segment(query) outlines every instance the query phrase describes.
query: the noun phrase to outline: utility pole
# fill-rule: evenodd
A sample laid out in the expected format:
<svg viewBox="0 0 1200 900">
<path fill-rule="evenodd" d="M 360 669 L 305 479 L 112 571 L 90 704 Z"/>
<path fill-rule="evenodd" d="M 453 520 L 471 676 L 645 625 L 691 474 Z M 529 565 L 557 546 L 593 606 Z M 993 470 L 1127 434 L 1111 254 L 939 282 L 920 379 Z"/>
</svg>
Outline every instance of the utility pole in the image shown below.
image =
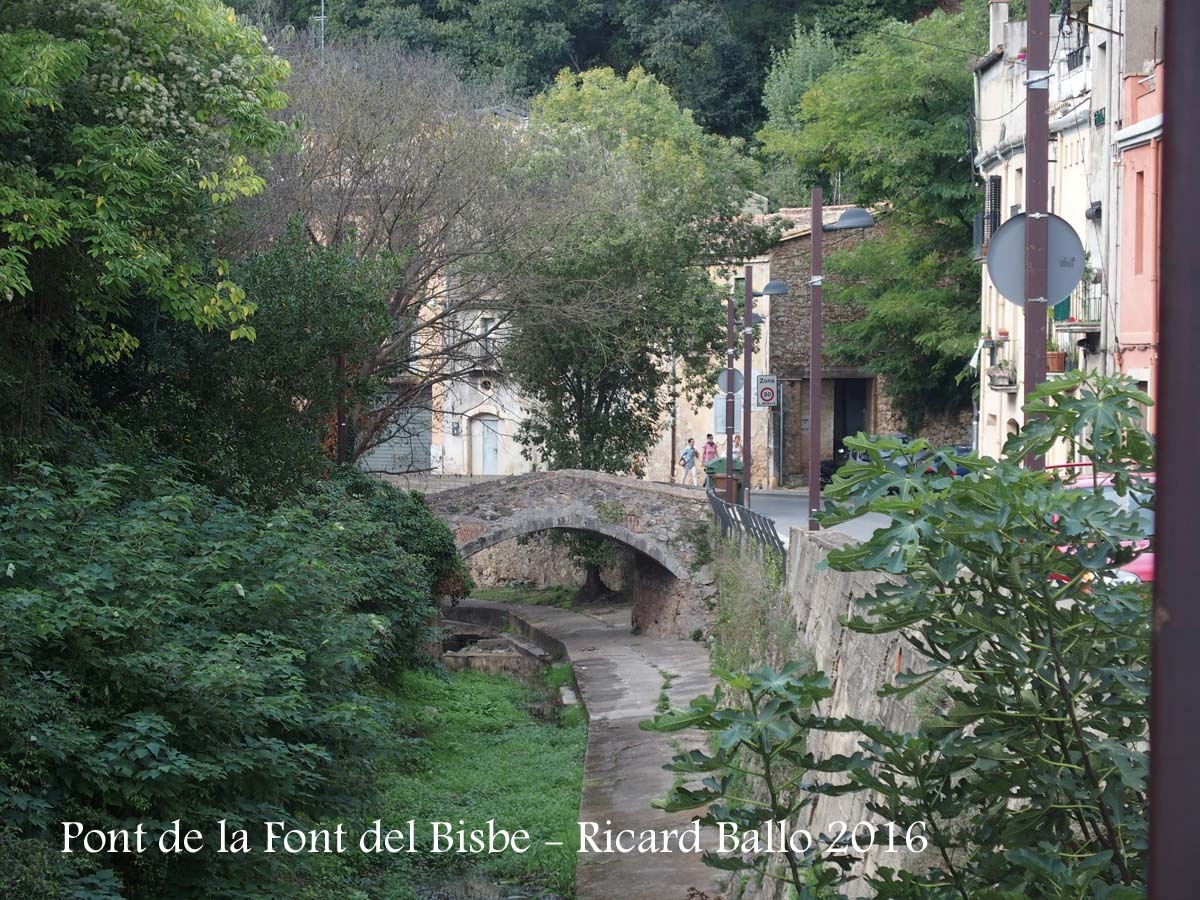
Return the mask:
<svg viewBox="0 0 1200 900">
<path fill-rule="evenodd" d="M 1048 109 L 1050 50 L 1049 21 L 1049 0 L 1028 0 L 1027 43 L 1025 165 L 1026 172 L 1025 281 L 1024 331 L 1024 395 L 1026 399 L 1045 381 L 1048 275 Z M 1030 456 L 1025 460 L 1028 468 L 1039 469 L 1044 468 L 1044 457 Z"/>
<path fill-rule="evenodd" d="M 677 443 L 677 399 L 678 395 L 676 377 L 677 379 L 677 363 L 673 353 L 671 365 L 671 419 L 670 440 L 671 448 L 670 483 L 674 484 L 676 479 Z"/>
<path fill-rule="evenodd" d="M 752 285 L 753 269 L 752 265 L 746 265 L 744 275 L 743 358 L 743 458 L 743 505 L 750 507 L 751 444 L 752 378 L 753 324 L 754 291 Z"/>
<path fill-rule="evenodd" d="M 811 205 L 810 271 L 810 366 L 808 494 L 809 530 L 820 528 L 815 516 L 820 507 L 820 473 L 822 394 L 821 350 L 822 340 L 823 260 L 823 192 L 820 186 L 812 188 Z"/>
<path fill-rule="evenodd" d="M 1158 387 L 1158 473 L 1156 551 L 1151 677 L 1149 811 L 1149 896 L 1154 900 L 1170 900 L 1197 895 L 1193 839 L 1200 825 L 1200 775 L 1195 764 L 1200 751 L 1200 719 L 1195 714 L 1200 702 L 1200 605 L 1196 601 L 1195 521 L 1200 502 L 1200 476 L 1196 471 L 1195 449 L 1200 439 L 1200 420 L 1194 407 L 1200 390 L 1200 370 L 1195 363 L 1195 347 L 1200 338 L 1200 306 L 1196 304 L 1195 287 L 1200 276 L 1200 257 L 1195 250 L 1195 211 L 1200 200 L 1200 183 L 1195 176 L 1195 161 L 1200 151 L 1200 136 L 1193 119 L 1200 97 L 1200 70 L 1189 62 L 1200 41 L 1200 6 L 1192 0 L 1167 0 L 1165 16 L 1165 57 L 1164 116 L 1167 129 L 1163 143 L 1162 239 Z"/>
<path fill-rule="evenodd" d="M 734 481 L 733 460 L 733 445 L 735 410 L 734 376 L 735 342 L 735 304 L 732 290 L 727 301 L 727 322 L 726 411 L 725 415 L 726 433 L 726 500 L 731 503 L 736 503 L 736 485 Z"/>
</svg>

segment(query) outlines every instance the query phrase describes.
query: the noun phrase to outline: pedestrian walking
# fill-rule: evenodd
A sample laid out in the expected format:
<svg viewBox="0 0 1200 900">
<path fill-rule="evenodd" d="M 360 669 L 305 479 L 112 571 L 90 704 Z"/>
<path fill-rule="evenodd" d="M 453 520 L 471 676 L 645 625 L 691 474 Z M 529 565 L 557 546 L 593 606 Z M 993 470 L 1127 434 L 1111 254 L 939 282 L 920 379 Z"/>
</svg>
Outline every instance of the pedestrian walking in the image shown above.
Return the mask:
<svg viewBox="0 0 1200 900">
<path fill-rule="evenodd" d="M 719 450 L 715 443 L 713 434 L 707 434 L 705 443 L 702 449 L 702 462 L 705 466 L 719 456 Z"/>
<path fill-rule="evenodd" d="M 742 458 L 742 440 L 740 435 L 735 434 L 733 438 L 733 446 L 732 455 L 734 461 L 740 461 Z"/>
<path fill-rule="evenodd" d="M 694 445 L 694 438 L 689 438 L 686 446 L 682 452 L 679 462 L 683 469 L 683 483 L 687 484 L 690 477 L 693 486 L 699 486 L 697 459 L 698 453 Z"/>
</svg>

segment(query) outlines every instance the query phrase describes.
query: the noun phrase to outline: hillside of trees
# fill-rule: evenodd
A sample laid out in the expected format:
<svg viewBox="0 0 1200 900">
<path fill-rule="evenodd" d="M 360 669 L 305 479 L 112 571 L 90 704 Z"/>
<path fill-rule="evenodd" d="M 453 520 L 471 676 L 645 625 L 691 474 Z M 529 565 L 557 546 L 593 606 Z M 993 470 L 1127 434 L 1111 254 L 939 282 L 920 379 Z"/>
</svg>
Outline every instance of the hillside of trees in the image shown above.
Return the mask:
<svg viewBox="0 0 1200 900">
<path fill-rule="evenodd" d="M 760 94 L 774 54 L 786 47 L 796 21 L 808 27 L 820 26 L 840 47 L 851 48 L 861 35 L 890 20 L 909 21 L 947 3 L 931 0 L 593 0 L 325 0 L 326 34 L 331 37 L 368 36 L 409 49 L 430 50 L 450 60 L 467 80 L 499 82 L 520 97 L 529 97 L 548 87 L 561 69 L 583 70 L 608 66 L 622 74 L 639 65 L 668 87 L 680 105 L 692 111 L 698 123 L 707 130 L 727 136 L 750 137 L 766 120 Z M 271 27 L 315 28 L 322 0 L 236 0 L 231 4 L 240 12 Z"/>
</svg>

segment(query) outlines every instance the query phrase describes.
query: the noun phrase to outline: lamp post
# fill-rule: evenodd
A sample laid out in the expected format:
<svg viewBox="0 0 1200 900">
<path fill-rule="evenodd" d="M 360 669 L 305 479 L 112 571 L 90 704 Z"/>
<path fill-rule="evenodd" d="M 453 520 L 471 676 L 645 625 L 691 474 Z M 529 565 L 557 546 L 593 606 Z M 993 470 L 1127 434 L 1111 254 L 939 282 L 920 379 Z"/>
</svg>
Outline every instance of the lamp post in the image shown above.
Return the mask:
<svg viewBox="0 0 1200 900">
<path fill-rule="evenodd" d="M 762 320 L 753 311 L 754 299 L 760 297 L 787 296 L 788 288 L 785 282 L 777 280 L 768 281 L 761 291 L 754 291 L 752 286 L 753 266 L 747 265 L 744 272 L 744 309 L 742 334 L 743 338 L 743 364 L 744 372 L 743 395 L 743 502 L 746 507 L 750 508 L 751 446 L 751 418 L 753 391 L 752 378 L 752 361 L 754 326 Z"/>
<path fill-rule="evenodd" d="M 747 264 L 744 271 L 743 360 L 743 447 L 744 499 L 748 507 L 751 442 L 751 405 L 752 393 L 751 376 L 754 326 L 762 320 L 753 313 L 753 302 L 756 297 L 785 295 L 789 292 L 786 283 L 776 280 L 768 281 L 761 291 L 753 291 L 753 267 Z M 736 488 L 733 478 L 733 444 L 735 409 L 734 374 L 733 362 L 736 356 L 735 337 L 735 298 L 731 290 L 727 303 L 726 398 L 726 497 L 729 502 L 736 503 Z"/>
<path fill-rule="evenodd" d="M 822 393 L 821 353 L 822 341 L 823 258 L 823 233 L 873 227 L 876 222 L 868 211 L 856 207 L 845 210 L 837 222 L 825 227 L 823 221 L 823 192 L 821 187 L 813 187 L 811 203 L 812 210 L 810 300 L 810 367 L 808 493 L 809 530 L 818 530 L 816 514 L 820 507 L 820 472 Z"/>
</svg>

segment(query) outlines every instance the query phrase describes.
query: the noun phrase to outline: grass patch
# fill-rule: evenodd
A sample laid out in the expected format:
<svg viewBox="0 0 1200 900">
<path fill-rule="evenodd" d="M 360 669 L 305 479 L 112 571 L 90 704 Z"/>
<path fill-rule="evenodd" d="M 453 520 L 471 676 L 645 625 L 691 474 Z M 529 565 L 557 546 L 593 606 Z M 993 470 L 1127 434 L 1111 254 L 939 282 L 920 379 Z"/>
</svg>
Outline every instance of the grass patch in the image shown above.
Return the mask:
<svg viewBox="0 0 1200 900">
<path fill-rule="evenodd" d="M 544 691 L 505 678 L 468 672 L 442 675 L 412 671 L 398 680 L 392 691 L 399 710 L 398 724 L 406 734 L 398 758 L 379 764 L 379 798 L 362 825 L 381 817 L 385 828 L 400 828 L 414 818 L 421 852 L 370 857 L 355 853 L 343 855 L 322 880 L 353 887 L 344 896 L 406 900 L 415 896 L 413 888 L 464 876 L 544 888 L 565 897 L 573 897 L 578 808 L 587 731 L 583 709 L 567 710 L 557 723 L 534 719 L 527 710 L 529 703 L 544 700 Z M 431 821 L 461 821 L 469 828 L 486 828 L 488 819 L 495 819 L 497 828 L 528 830 L 532 846 L 526 854 L 469 855 L 428 853 Z M 562 847 L 545 847 L 543 841 L 562 841 Z M 553 678 L 562 678 L 561 667 L 555 666 Z"/>
<path fill-rule="evenodd" d="M 548 687 L 556 690 L 563 686 L 574 686 L 574 673 L 571 664 L 566 662 L 555 663 L 548 667 L 545 674 L 545 680 Z"/>
<path fill-rule="evenodd" d="M 790 599 L 784 589 L 782 573 L 774 560 L 764 560 L 754 553 L 743 551 L 735 541 L 721 539 L 715 543 L 716 609 L 711 631 L 713 636 L 712 657 L 716 665 L 733 672 L 746 671 L 764 664 L 778 665 L 787 660 L 804 659 L 806 655 L 797 631 Z"/>
<path fill-rule="evenodd" d="M 656 703 L 656 710 L 660 713 L 666 713 L 670 708 L 670 700 L 668 692 L 673 682 L 679 677 L 678 673 L 671 672 L 663 669 L 659 669 L 662 679 L 661 690 Z"/>
<path fill-rule="evenodd" d="M 574 608 L 573 599 L 578 589 L 564 585 L 557 585 L 541 588 L 536 588 L 529 586 L 510 586 L 483 588 L 478 588 L 471 593 L 472 598 L 486 601 L 539 606 L 548 606 L 566 609 Z"/>
</svg>

